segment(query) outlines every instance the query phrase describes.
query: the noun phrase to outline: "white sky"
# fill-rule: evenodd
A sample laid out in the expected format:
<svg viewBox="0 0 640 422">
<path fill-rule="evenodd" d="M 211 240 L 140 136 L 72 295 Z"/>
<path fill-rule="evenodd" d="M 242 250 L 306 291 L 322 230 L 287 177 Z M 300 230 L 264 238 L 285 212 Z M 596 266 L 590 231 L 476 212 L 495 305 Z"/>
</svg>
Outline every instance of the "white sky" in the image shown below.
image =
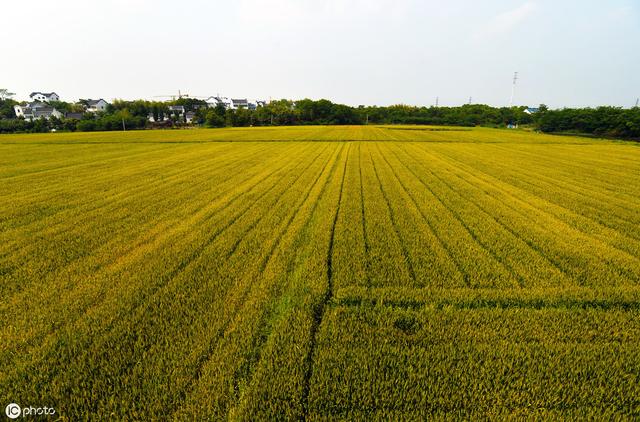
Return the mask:
<svg viewBox="0 0 640 422">
<path fill-rule="evenodd" d="M 636 0 L 489 0 L 481 1 L 391 0 L 99 0 L 31 0 L 27 1 L 4 1 L 0 9 L 0 85 L 17 93 L 17 99 L 26 99 L 31 91 L 56 91 L 65 101 L 80 98 L 149 98 L 181 92 L 203 96 L 219 94 L 239 98 L 324 98 L 347 104 L 386 105 L 400 103 L 430 106 L 438 95 L 441 105 L 456 105 L 468 102 L 508 105 L 513 71 L 520 71 L 515 103 L 532 106 L 543 102 L 553 107 L 602 105 L 632 106 L 640 92 L 640 2 Z"/>
</svg>

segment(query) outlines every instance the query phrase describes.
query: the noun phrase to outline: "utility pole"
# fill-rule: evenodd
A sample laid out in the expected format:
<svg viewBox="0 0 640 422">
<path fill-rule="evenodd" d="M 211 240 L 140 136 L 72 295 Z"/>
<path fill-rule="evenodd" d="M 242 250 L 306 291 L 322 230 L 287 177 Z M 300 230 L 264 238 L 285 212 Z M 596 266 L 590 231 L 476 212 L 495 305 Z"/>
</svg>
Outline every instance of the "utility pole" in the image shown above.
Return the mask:
<svg viewBox="0 0 640 422">
<path fill-rule="evenodd" d="M 638 108 L 640 104 L 640 98 L 637 98 L 636 102 L 635 103 L 635 108 Z"/>
<path fill-rule="evenodd" d="M 472 97 L 469 97 L 469 101 L 468 104 L 471 105 L 472 103 Z"/>
<path fill-rule="evenodd" d="M 439 97 L 436 97 L 435 107 L 438 108 L 439 104 Z"/>
<path fill-rule="evenodd" d="M 511 106 L 512 108 L 514 99 L 515 93 L 516 83 L 518 79 L 518 72 L 515 72 L 514 75 L 513 80 L 512 91 L 510 100 L 509 105 L 510 108 Z"/>
<path fill-rule="evenodd" d="M 367 112 L 366 117 L 366 123 L 364 124 L 368 125 L 369 123 L 369 117 Z"/>
<path fill-rule="evenodd" d="M 125 121 L 123 117 L 122 120 L 123 131 L 126 131 Z"/>
</svg>

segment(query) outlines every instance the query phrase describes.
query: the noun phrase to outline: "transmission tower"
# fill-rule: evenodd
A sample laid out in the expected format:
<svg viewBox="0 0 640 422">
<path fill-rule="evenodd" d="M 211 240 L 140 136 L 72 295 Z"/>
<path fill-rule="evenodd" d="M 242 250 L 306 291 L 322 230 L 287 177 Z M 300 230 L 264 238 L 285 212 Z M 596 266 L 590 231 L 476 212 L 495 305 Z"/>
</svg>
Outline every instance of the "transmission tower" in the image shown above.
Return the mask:
<svg viewBox="0 0 640 422">
<path fill-rule="evenodd" d="M 514 98 L 515 94 L 516 83 L 518 79 L 518 72 L 515 72 L 514 74 L 512 88 L 511 99 L 510 97 L 509 107 L 512 107 L 513 105 Z"/>
</svg>

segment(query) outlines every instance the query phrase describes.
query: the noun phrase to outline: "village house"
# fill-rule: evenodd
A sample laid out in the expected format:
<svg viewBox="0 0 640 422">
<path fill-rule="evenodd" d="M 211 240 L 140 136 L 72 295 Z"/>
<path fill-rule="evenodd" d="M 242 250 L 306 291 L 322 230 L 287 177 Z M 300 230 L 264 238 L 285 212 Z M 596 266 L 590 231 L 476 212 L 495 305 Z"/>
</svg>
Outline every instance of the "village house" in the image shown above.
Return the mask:
<svg viewBox="0 0 640 422">
<path fill-rule="evenodd" d="M 247 99 L 231 99 L 224 97 L 214 96 L 216 97 L 209 97 L 206 101 L 208 108 L 214 108 L 221 104 L 226 109 L 236 110 L 244 108 L 245 109 L 255 110 L 259 107 L 267 105 L 267 102 L 262 100 L 251 101 Z"/>
<path fill-rule="evenodd" d="M 41 118 L 44 118 L 48 120 L 52 117 L 61 118 L 63 117 L 63 114 L 53 107 L 45 103 L 41 102 L 33 102 L 26 105 L 14 105 L 14 112 L 18 118 L 22 117 L 26 120 L 33 120 Z"/>
<path fill-rule="evenodd" d="M 185 107 L 181 105 L 171 105 L 173 106 L 168 106 L 169 114 L 179 116 L 177 117 L 182 117 L 185 113 Z"/>
<path fill-rule="evenodd" d="M 231 108 L 234 109 L 249 108 L 249 103 L 247 99 L 232 99 L 232 104 Z"/>
<path fill-rule="evenodd" d="M 60 97 L 54 92 L 49 93 L 37 92 L 32 92 L 29 97 L 30 97 L 32 101 L 43 102 L 59 101 Z"/>
<path fill-rule="evenodd" d="M 107 107 L 109 104 L 104 99 L 100 99 L 96 100 L 89 99 L 86 103 L 87 103 L 87 111 L 93 113 L 102 112 L 106 111 Z"/>
<path fill-rule="evenodd" d="M 48 121 L 51 117 L 55 117 L 59 119 L 65 115 L 53 107 L 49 106 L 45 106 L 47 107 L 38 108 L 33 111 L 33 118 L 35 119 L 44 118 Z"/>
<path fill-rule="evenodd" d="M 231 100 L 229 98 L 225 97 L 220 97 L 216 96 L 214 97 L 209 97 L 206 101 L 208 107 L 210 108 L 214 108 L 220 105 L 224 106 L 225 110 L 231 108 L 232 104 Z"/>
</svg>

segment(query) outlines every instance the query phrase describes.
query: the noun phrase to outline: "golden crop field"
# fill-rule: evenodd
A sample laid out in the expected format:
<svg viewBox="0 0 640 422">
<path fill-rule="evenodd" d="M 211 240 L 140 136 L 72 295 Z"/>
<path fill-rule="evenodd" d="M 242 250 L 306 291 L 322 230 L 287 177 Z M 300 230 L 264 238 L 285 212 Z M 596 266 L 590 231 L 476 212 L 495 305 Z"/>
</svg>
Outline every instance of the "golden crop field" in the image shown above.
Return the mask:
<svg viewBox="0 0 640 422">
<path fill-rule="evenodd" d="M 360 127 L 307 127 L 21 135 L 0 136 L 0 405 L 13 402 L 54 407 L 62 419 L 219 420 L 420 420 L 431 417 L 477 419 L 510 417 L 640 419 L 640 145 L 636 143 L 553 136 L 506 130 L 366 126 Z"/>
</svg>

